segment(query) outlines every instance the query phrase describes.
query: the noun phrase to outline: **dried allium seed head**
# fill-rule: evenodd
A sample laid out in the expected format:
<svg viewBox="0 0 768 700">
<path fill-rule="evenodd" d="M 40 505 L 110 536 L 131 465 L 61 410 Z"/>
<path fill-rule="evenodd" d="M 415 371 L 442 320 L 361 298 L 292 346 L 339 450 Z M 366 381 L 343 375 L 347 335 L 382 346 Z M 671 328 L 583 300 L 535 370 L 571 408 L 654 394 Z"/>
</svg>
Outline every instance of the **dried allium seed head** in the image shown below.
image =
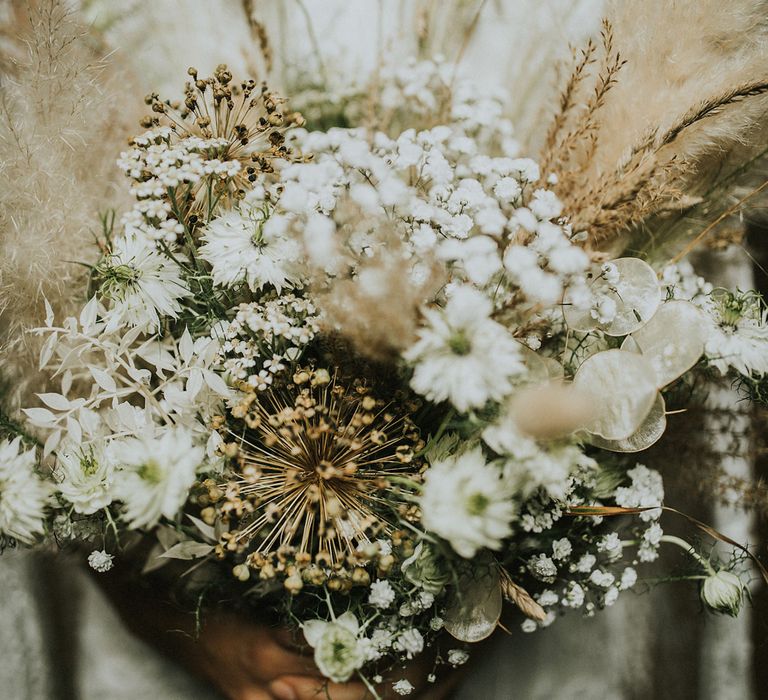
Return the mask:
<svg viewBox="0 0 768 700">
<path fill-rule="evenodd" d="M 353 584 L 362 585 L 358 549 L 367 547 L 375 538 L 392 531 L 397 516 L 382 497 L 382 490 L 391 489 L 393 476 L 418 480 L 423 464 L 418 454 L 423 444 L 404 401 L 388 403 L 376 397 L 359 381 L 344 383 L 336 377 L 320 382 L 309 380 L 322 372 L 299 370 L 290 384 L 260 393 L 250 403 L 250 411 L 258 420 L 238 424 L 237 435 L 240 445 L 235 478 L 213 490 L 220 516 L 231 522 L 226 548 L 237 542 L 237 551 L 249 551 L 248 565 L 258 569 L 275 564 L 271 554 L 302 571 L 313 565 L 338 571 L 327 583 L 343 591 Z"/>
</svg>

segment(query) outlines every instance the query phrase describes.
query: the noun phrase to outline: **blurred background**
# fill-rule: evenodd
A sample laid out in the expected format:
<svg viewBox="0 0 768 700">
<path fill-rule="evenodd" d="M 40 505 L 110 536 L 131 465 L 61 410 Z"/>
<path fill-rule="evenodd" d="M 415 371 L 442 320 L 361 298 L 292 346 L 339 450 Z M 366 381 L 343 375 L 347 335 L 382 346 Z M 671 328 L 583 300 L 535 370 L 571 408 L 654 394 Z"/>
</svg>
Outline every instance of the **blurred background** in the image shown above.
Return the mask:
<svg viewBox="0 0 768 700">
<path fill-rule="evenodd" d="M 140 98 L 150 91 L 179 98 L 189 65 L 208 75 L 218 63 L 227 63 L 235 75 L 268 79 L 271 86 L 290 96 L 293 89 L 327 91 L 368 74 L 386 56 L 443 56 L 456 62 L 457 70 L 491 89 L 504 89 L 522 152 L 535 157 L 543 114 L 557 96 L 557 65 L 570 49 L 598 31 L 603 4 L 600 0 L 247 0 L 105 0 L 16 2 L 3 0 L 0 4 L 1 79 L 14 80 L 14 61 L 25 52 L 24 34 L 32 16 L 44 17 L 50 6 L 72 12 L 82 29 L 78 39 L 118 87 L 120 102 L 94 108 L 107 110 L 114 157 L 135 128 L 144 108 Z M 526 636 L 512 618 L 509 634 L 500 633 L 473 662 L 456 698 L 527 699 L 614 698 L 624 700 L 654 698 L 743 700 L 768 696 L 768 593 L 755 576 L 753 603 L 737 620 L 703 614 L 695 589 L 684 582 L 659 585 L 650 577 L 608 611 L 587 619 L 576 613 L 545 630 Z M 73 564 L 39 555 L 5 552 L 0 561 L 0 697 L 9 699 L 114 700 L 149 698 L 204 700 L 217 697 L 152 649 L 130 636 L 92 581 Z M 764 553 L 768 524 L 760 476 L 767 473 L 765 416 L 748 413 L 734 390 L 725 385 L 717 390 L 717 403 L 698 415 L 681 416 L 668 437 L 643 458 L 664 473 L 668 502 Z M 766 229 L 751 223 L 744 239 L 701 252 L 695 263 L 711 282 L 768 290 Z M 684 555 L 671 552 L 655 569 L 684 571 Z M 119 204 L 116 171 L 102 182 Z M 723 415 L 739 416 L 723 431 Z M 678 524 L 670 519 L 664 527 L 674 533 Z"/>
</svg>

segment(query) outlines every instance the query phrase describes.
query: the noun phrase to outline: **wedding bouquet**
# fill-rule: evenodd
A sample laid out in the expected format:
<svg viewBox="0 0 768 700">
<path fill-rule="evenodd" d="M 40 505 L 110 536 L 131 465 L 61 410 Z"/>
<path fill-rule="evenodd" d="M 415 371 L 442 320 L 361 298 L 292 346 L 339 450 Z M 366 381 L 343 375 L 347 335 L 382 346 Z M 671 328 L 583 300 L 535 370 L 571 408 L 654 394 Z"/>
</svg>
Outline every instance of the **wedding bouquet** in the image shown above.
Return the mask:
<svg viewBox="0 0 768 700">
<path fill-rule="evenodd" d="M 456 77 L 453 64 L 440 59 L 380 67 L 370 92 L 351 85 L 342 99 L 287 101 L 253 80 L 239 81 L 222 65 L 208 78 L 191 68 L 181 103 L 148 95 L 149 116 L 118 161 L 135 201 L 130 211 L 105 215 L 87 288 L 71 290 L 84 301 L 78 315 L 59 319 L 47 304 L 40 364 L 58 390 L 40 393 L 17 437 L 0 443 L 0 534 L 5 545 L 47 542 L 87 552 L 91 568 L 107 572 L 116 558 L 141 556 L 144 575 L 161 577 L 180 600 L 205 612 L 224 604 L 246 613 L 266 612 L 303 635 L 323 676 L 340 683 L 357 675 L 375 696 L 385 679 L 402 696 L 414 689 L 399 670 L 428 649 L 435 666 L 465 664 L 472 644 L 488 637 L 500 624 L 504 600 L 519 610 L 521 628 L 532 633 L 571 608 L 592 616 L 636 584 L 639 566 L 656 559 L 662 542 L 689 552 L 705 606 L 735 616 L 747 591 L 737 572 L 661 529 L 665 493 L 661 476 L 638 455 L 661 439 L 674 415 L 705 396 L 712 377 L 727 376 L 757 401 L 764 396 L 768 361 L 768 321 L 763 300 L 755 291 L 714 289 L 688 263 L 690 212 L 700 206 L 714 226 L 739 209 L 728 199 L 747 156 L 694 196 L 681 184 L 694 168 L 674 151 L 683 140 L 759 100 L 767 85 L 747 83 L 690 110 L 622 153 L 617 169 L 592 172 L 605 98 L 624 67 L 606 24 L 600 46 L 590 43 L 577 57 L 539 160 L 523 157 L 504 109 L 505 96 Z M 698 529 L 727 542 L 728 538 L 689 518 Z"/>
</svg>

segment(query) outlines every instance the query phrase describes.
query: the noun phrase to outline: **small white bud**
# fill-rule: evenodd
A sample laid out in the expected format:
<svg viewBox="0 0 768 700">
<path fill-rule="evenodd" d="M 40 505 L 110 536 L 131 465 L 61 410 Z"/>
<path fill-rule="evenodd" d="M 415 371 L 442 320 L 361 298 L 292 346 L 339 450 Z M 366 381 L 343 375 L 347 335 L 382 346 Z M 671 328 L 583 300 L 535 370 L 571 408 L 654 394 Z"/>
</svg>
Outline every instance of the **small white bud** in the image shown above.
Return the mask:
<svg viewBox="0 0 768 700">
<path fill-rule="evenodd" d="M 738 576 L 725 570 L 721 570 L 707 577 L 702 586 L 701 593 L 701 599 L 712 611 L 724 613 L 736 617 L 741 605 L 744 587 Z"/>
</svg>

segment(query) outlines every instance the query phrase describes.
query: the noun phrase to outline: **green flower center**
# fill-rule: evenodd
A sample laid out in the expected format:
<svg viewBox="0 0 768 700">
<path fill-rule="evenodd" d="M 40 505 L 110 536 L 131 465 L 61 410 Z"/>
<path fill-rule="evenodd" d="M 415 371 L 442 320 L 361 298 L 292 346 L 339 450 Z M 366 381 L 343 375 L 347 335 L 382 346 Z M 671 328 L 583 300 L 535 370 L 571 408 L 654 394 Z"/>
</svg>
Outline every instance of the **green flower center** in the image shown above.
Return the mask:
<svg viewBox="0 0 768 700">
<path fill-rule="evenodd" d="M 162 472 L 159 464 L 154 460 L 150 460 L 139 466 L 137 473 L 141 479 L 150 483 L 151 484 L 158 484 L 162 479 Z"/>
<path fill-rule="evenodd" d="M 471 351 L 472 347 L 470 339 L 467 336 L 464 330 L 457 330 L 450 338 L 448 344 L 450 349 L 454 354 L 462 356 L 468 355 Z"/>
<path fill-rule="evenodd" d="M 490 504 L 490 499 L 485 494 L 479 493 L 475 493 L 470 496 L 467 501 L 467 509 L 470 515 L 474 516 L 483 514 Z"/>
</svg>

